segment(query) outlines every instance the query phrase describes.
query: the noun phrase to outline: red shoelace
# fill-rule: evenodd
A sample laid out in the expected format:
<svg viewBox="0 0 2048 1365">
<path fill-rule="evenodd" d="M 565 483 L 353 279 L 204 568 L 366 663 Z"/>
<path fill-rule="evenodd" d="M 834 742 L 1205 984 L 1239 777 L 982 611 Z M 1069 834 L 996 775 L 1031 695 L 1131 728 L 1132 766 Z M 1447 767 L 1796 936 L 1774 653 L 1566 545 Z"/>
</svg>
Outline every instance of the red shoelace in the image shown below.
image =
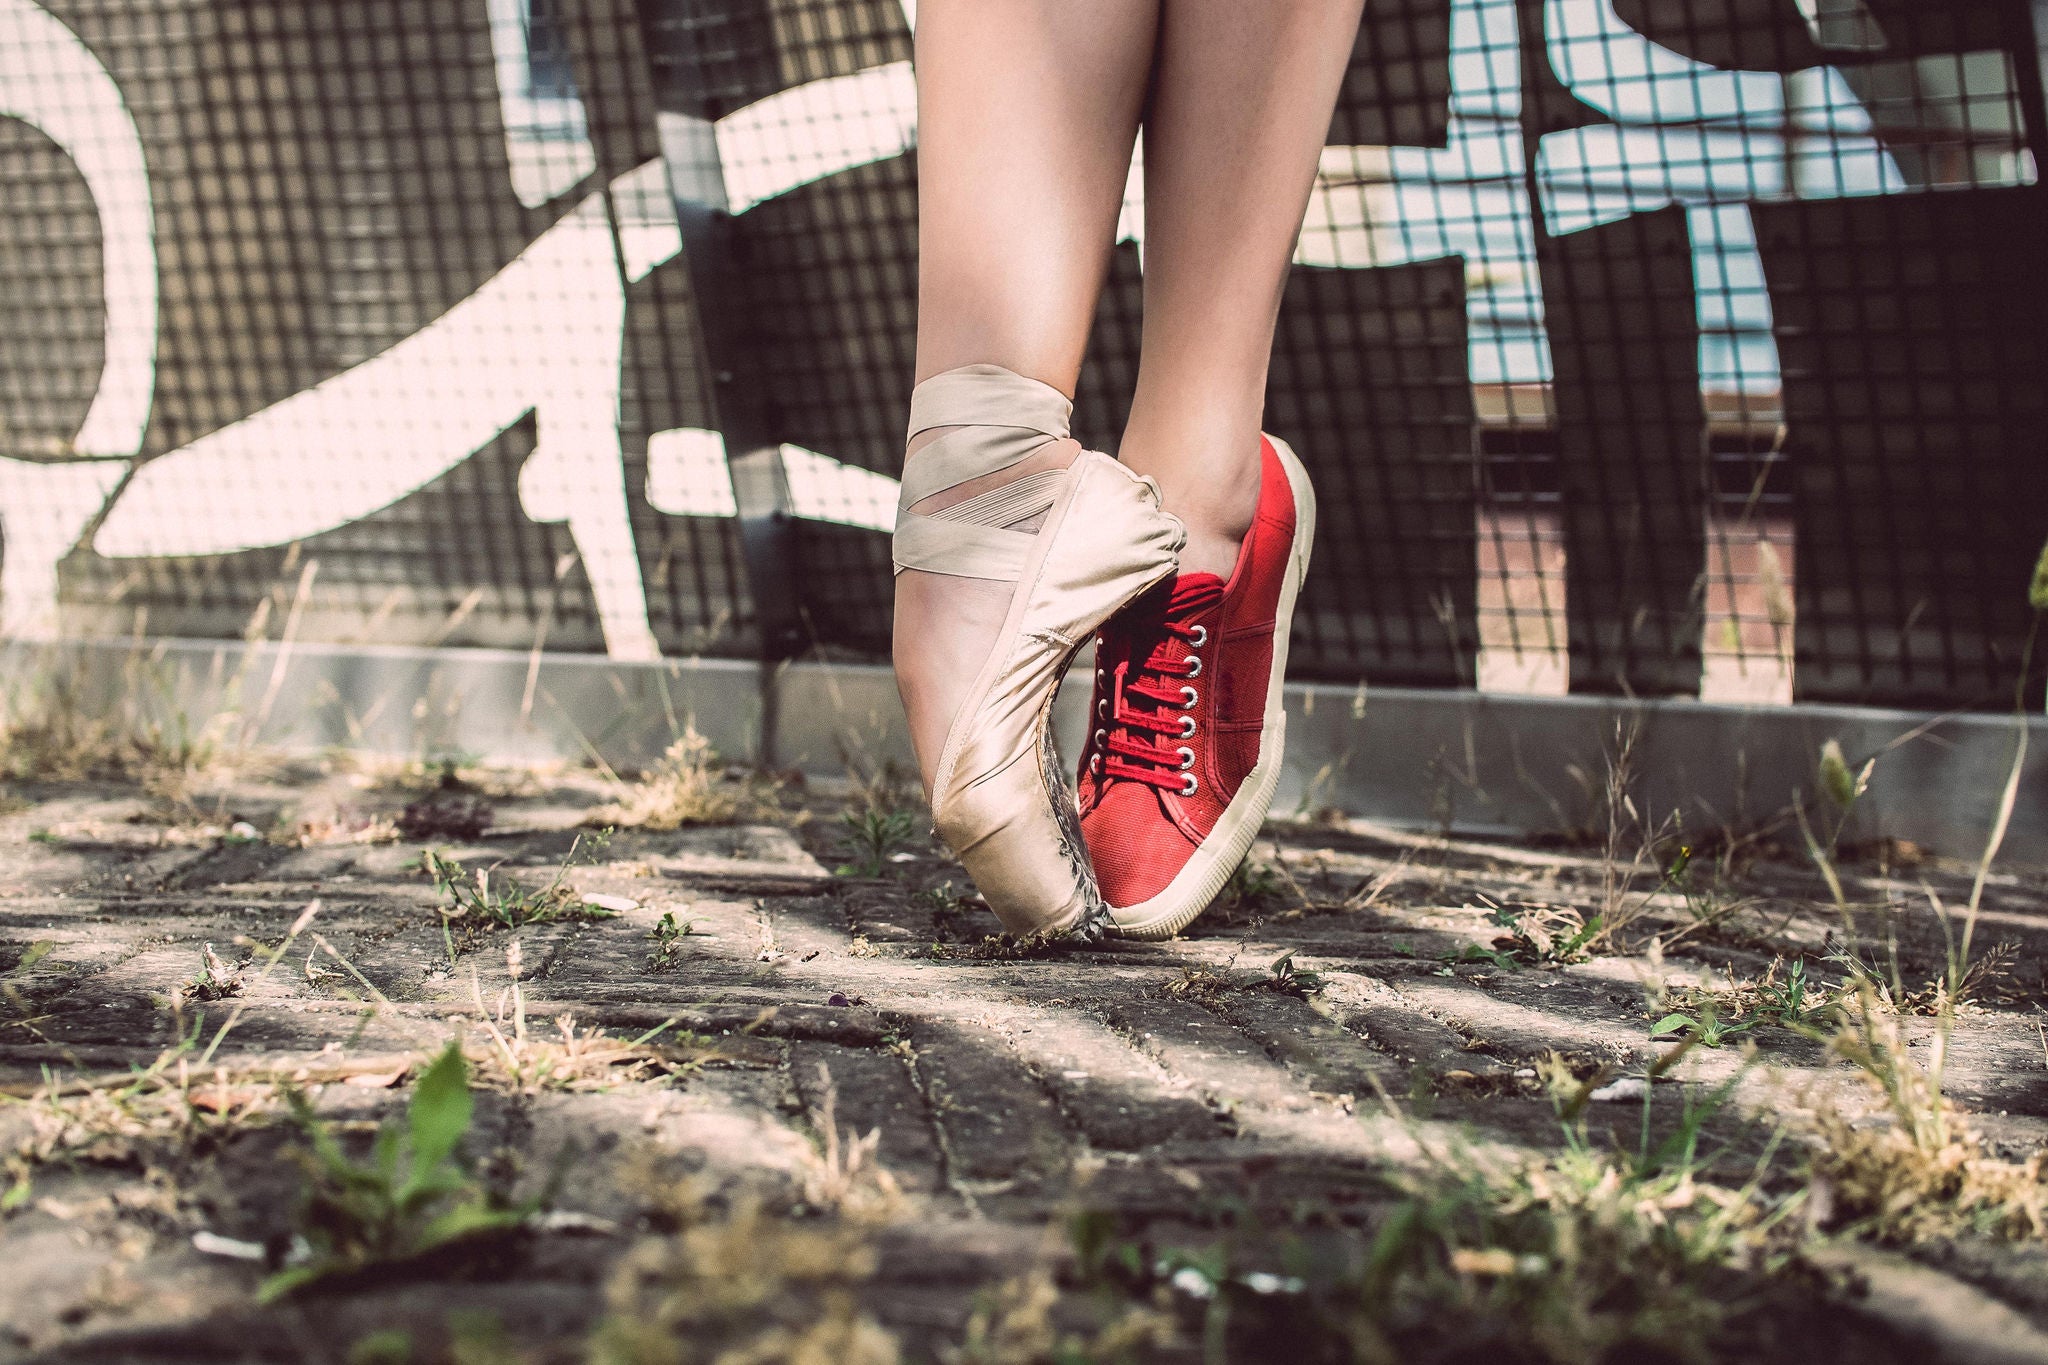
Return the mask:
<svg viewBox="0 0 2048 1365">
<path fill-rule="evenodd" d="M 1197 622 L 1223 599 L 1225 589 L 1222 581 L 1207 575 L 1192 582 L 1176 584 L 1154 639 L 1142 660 L 1137 659 L 1135 648 L 1149 632 L 1130 631 L 1131 657 L 1098 659 L 1097 695 L 1108 702 L 1108 715 L 1099 700 L 1092 745 L 1091 769 L 1105 781 L 1129 780 L 1191 797 L 1200 785 L 1193 770 L 1197 751 L 1188 744 L 1199 728 L 1194 710 L 1200 698 L 1203 661 L 1199 652 L 1209 641 L 1209 631 Z"/>
</svg>

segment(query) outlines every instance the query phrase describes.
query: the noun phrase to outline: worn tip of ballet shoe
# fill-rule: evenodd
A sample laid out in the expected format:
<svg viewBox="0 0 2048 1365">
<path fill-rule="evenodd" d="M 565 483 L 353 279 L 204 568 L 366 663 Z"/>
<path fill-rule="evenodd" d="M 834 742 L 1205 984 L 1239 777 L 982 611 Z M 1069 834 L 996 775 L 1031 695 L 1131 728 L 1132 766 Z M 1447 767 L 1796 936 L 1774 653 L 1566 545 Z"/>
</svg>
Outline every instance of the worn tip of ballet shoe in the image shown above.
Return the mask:
<svg viewBox="0 0 2048 1365">
<path fill-rule="evenodd" d="M 1081 948 L 1105 942 L 1115 931 L 1114 921 L 1107 906 L 1098 900 L 1067 925 L 1050 927 L 1032 931 L 1013 939 L 1017 946 L 1024 950 Z"/>
</svg>

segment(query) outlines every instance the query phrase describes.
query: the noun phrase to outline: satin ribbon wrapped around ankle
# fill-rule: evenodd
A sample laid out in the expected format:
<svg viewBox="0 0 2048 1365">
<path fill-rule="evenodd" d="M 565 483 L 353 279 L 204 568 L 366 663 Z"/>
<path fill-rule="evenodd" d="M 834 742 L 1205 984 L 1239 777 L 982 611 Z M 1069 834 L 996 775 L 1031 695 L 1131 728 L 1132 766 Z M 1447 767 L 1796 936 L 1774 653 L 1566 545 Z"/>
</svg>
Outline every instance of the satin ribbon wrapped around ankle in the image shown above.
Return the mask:
<svg viewBox="0 0 2048 1365">
<path fill-rule="evenodd" d="M 900 492 L 892 555 L 897 573 L 907 569 L 957 576 L 1014 581 L 1021 577 L 1034 534 L 1012 528 L 1035 521 L 1051 508 L 1067 478 L 1065 469 L 1036 472 L 939 512 L 924 515 L 910 510 L 914 505 L 953 487 L 1003 472 L 1069 435 L 1072 402 L 1052 387 L 995 365 L 970 365 L 945 372 L 919 384 L 912 395 L 909 437 L 940 428 L 952 428 L 917 452 L 906 468 Z"/>
</svg>

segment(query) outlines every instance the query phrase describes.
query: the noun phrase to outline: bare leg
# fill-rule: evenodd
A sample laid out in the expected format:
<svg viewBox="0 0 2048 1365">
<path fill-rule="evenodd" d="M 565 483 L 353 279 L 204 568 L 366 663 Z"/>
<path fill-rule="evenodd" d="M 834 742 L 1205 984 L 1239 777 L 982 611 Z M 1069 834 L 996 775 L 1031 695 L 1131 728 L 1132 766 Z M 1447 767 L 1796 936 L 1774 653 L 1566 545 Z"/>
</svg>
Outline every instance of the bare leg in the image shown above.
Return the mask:
<svg viewBox="0 0 2048 1365">
<path fill-rule="evenodd" d="M 1166 509 L 1179 515 L 1189 528 L 1180 571 L 1229 575 L 1256 504 L 1259 482 L 1258 440 L 1268 365 L 1281 293 L 1360 18 L 1363 0 L 1163 0 L 1155 92 L 1145 123 L 1146 220 L 1143 335 L 1139 381 L 1119 459 L 1158 480 Z"/>
<path fill-rule="evenodd" d="M 919 292 L 917 378 L 965 365 L 994 363 L 1072 394 L 1107 264 L 1153 55 L 1159 0 L 923 0 L 916 37 L 919 114 Z M 909 571 L 896 579 L 894 661 L 927 793 L 951 721 L 999 633 L 1013 589 L 1009 584 Z M 1011 469 L 925 500 L 916 511 L 934 511 L 1033 472 L 1070 463 L 1080 448 L 1067 440 Z"/>
</svg>

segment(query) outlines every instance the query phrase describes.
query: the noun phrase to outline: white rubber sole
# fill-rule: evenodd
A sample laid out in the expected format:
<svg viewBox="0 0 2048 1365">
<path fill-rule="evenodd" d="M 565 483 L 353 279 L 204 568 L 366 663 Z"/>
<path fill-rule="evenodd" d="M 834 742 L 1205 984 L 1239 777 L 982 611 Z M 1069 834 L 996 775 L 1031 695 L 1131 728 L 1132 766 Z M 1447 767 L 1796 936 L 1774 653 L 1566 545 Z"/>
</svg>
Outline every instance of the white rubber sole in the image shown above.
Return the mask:
<svg viewBox="0 0 2048 1365">
<path fill-rule="evenodd" d="M 1304 467 L 1286 442 L 1269 436 L 1295 497 L 1296 532 L 1278 602 L 1272 660 L 1258 760 L 1219 819 L 1210 836 L 1195 850 L 1188 863 L 1160 893 L 1134 906 L 1110 908 L 1115 936 L 1142 940 L 1172 938 L 1208 908 L 1242 862 L 1263 825 L 1281 772 L 1286 726 L 1284 688 L 1294 610 L 1313 547 L 1316 517 L 1315 495 Z"/>
</svg>

